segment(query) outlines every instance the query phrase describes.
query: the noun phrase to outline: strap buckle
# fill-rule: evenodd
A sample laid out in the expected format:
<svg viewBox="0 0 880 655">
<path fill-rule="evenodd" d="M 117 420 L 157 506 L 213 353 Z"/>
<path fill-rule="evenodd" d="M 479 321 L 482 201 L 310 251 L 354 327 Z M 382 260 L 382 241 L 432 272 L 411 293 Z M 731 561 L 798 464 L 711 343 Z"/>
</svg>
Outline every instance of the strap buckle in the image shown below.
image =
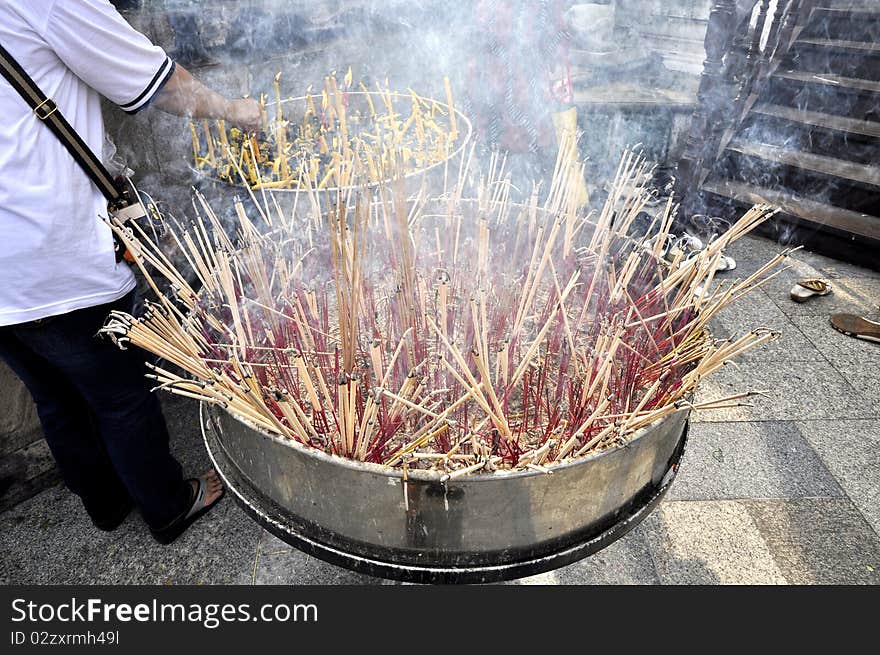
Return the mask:
<svg viewBox="0 0 880 655">
<path fill-rule="evenodd" d="M 57 111 L 57 106 L 54 100 L 47 98 L 36 107 L 35 107 L 33 111 L 40 120 L 44 121 Z"/>
</svg>

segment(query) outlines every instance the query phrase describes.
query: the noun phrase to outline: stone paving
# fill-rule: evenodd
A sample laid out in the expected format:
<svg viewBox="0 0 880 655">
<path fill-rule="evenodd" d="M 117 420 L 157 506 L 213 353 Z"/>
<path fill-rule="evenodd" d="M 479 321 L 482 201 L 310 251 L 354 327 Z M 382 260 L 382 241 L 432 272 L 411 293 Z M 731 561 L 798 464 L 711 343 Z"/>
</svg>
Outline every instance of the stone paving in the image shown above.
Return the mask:
<svg viewBox="0 0 880 655">
<path fill-rule="evenodd" d="M 738 390 L 765 389 L 771 392 L 754 400 L 754 407 L 704 412 L 693 417 L 689 444 L 678 477 L 665 501 L 634 531 L 588 559 L 545 574 L 519 580 L 517 584 L 805 584 L 880 583 L 880 346 L 843 336 L 832 329 L 827 320 L 834 311 L 853 311 L 877 320 L 880 315 L 880 274 L 799 250 L 786 271 L 714 322 L 715 334 L 723 336 L 762 325 L 783 331 L 783 336 L 707 380 L 699 395 L 706 399 Z M 382 580 L 356 574 L 307 556 L 260 529 L 229 498 L 169 547 L 156 545 L 136 512 L 111 535 L 95 530 L 74 496 L 57 486 L 0 515 L 0 581 L 5 583 L 294 584 L 387 584 Z M 208 460 L 200 441 L 196 406 L 179 398 L 163 399 L 176 453 L 188 471 L 199 471 Z M 724 275 L 747 275 L 781 249 L 768 239 L 748 238 L 732 247 L 739 268 Z M 802 305 L 791 302 L 787 292 L 794 280 L 810 276 L 830 277 L 835 292 Z"/>
</svg>

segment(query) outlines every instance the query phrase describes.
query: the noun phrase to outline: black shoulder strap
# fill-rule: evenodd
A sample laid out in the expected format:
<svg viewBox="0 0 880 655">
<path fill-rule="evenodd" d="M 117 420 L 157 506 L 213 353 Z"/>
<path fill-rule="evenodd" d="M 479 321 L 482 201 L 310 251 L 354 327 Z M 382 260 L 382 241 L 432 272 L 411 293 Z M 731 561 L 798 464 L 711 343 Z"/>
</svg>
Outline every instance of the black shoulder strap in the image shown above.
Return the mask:
<svg viewBox="0 0 880 655">
<path fill-rule="evenodd" d="M 107 199 L 111 206 L 125 204 L 124 195 L 100 160 L 85 143 L 79 135 L 70 125 L 58 109 L 54 101 L 46 96 L 4 47 L 0 44 L 0 71 L 6 79 L 18 92 L 33 110 L 37 118 L 47 125 L 70 153 L 74 159 Z"/>
</svg>

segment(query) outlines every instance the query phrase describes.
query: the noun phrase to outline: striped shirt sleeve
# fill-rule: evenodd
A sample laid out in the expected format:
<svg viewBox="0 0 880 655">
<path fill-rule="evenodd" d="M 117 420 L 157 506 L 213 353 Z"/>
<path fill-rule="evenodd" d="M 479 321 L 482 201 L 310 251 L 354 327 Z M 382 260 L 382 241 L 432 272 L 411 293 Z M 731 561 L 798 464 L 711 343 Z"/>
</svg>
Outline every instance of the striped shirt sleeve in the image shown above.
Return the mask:
<svg viewBox="0 0 880 655">
<path fill-rule="evenodd" d="M 148 104 L 173 74 L 175 65 L 162 48 L 151 43 L 147 37 L 130 26 L 108 0 L 66 0 L 52 5 L 43 36 L 59 58 L 83 81 L 127 112 L 134 113 Z"/>
<path fill-rule="evenodd" d="M 160 67 L 149 83 L 135 99 L 128 103 L 119 105 L 125 111 L 133 114 L 148 104 L 153 97 L 158 93 L 173 74 L 176 65 L 170 58 L 166 56 Z"/>
</svg>

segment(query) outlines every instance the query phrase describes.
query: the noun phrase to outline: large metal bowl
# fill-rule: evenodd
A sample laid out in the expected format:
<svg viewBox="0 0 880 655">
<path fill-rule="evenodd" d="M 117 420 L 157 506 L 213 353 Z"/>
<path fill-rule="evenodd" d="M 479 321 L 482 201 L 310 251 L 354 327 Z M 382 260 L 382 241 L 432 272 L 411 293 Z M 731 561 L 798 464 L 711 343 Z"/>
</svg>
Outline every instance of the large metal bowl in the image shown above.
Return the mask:
<svg viewBox="0 0 880 655">
<path fill-rule="evenodd" d="M 200 414 L 206 448 L 228 489 L 250 515 L 279 538 L 316 557 L 370 575 L 415 582 L 487 582 L 511 579 L 554 569 L 590 555 L 623 536 L 652 511 L 672 484 L 686 441 L 689 410 L 683 409 L 637 432 L 623 445 L 548 468 L 552 472 L 527 471 L 475 474 L 443 482 L 440 472 L 410 470 L 406 477 L 397 469 L 335 457 L 261 430 L 218 407 L 203 404 Z"/>
<path fill-rule="evenodd" d="M 688 412 L 684 409 L 640 431 L 625 445 L 550 468 L 551 474 L 533 471 L 478 474 L 442 482 L 438 473 L 411 470 L 405 480 L 402 471 L 331 456 L 264 432 L 214 406 L 201 405 L 202 430 L 207 450 L 228 490 L 257 521 L 281 539 L 310 554 L 329 562 L 372 575 L 413 582 L 491 582 L 544 572 L 590 555 L 627 533 L 657 505 L 674 478 L 686 441 Z"/>
</svg>

